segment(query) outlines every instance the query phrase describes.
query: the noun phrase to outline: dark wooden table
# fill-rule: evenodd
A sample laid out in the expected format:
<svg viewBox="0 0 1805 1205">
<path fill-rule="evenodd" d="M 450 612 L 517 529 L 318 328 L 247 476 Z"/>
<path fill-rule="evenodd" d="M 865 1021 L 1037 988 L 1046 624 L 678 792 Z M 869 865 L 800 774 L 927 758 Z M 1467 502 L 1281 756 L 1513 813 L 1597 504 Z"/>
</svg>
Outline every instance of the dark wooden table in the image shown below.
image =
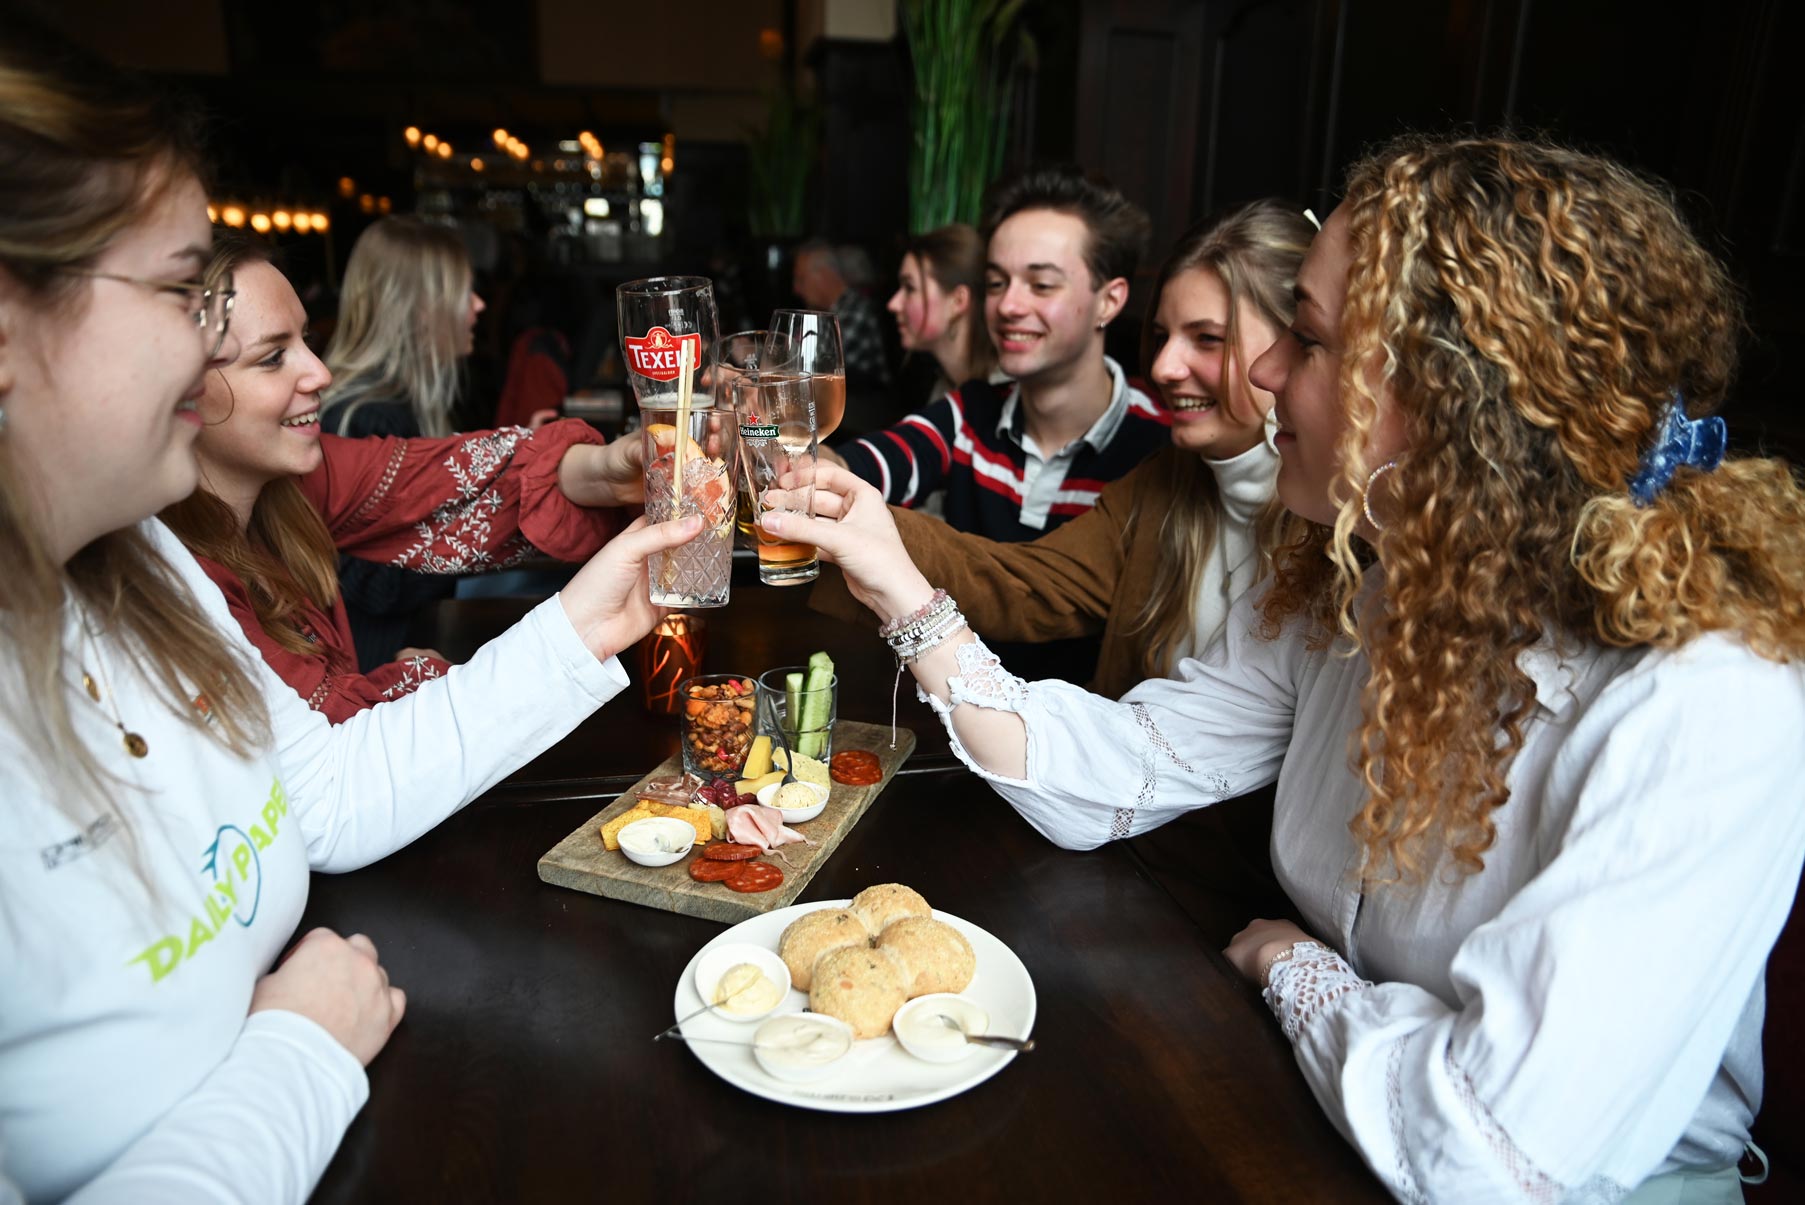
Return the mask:
<svg viewBox="0 0 1805 1205">
<path fill-rule="evenodd" d="M 964 1095 L 921 1109 L 878 1115 L 837 1115 L 771 1104 L 720 1081 L 680 1045 L 650 1041 L 672 1018 L 672 999 L 682 968 L 719 925 L 546 886 L 535 875 L 537 857 L 596 811 L 610 776 L 641 774 L 675 745 L 652 741 L 635 692 L 617 700 L 549 755 L 405 850 L 352 875 L 316 876 L 304 924 L 369 934 L 409 1002 L 407 1018 L 371 1068 L 371 1095 L 316 1192 L 318 1202 L 651 1200 L 792 1201 L 1381 1201 L 1388 1198 L 1316 1106 L 1273 1019 L 1219 955 L 1220 941 L 1129 844 L 1078 854 L 1050 846 L 977 778 L 946 764 L 944 734 L 905 689 L 904 716 L 928 751 L 888 788 L 801 897 L 802 902 L 846 897 L 875 882 L 900 881 L 1008 943 L 1035 981 L 1039 1048 Z M 842 664 L 842 715 L 867 720 L 888 709 L 889 671 L 871 678 L 862 655 L 825 621 L 750 624 L 766 603 L 737 601 L 712 636 L 710 667 L 754 672 L 825 644 Z M 871 632 L 851 629 L 882 668 L 889 658 Z"/>
</svg>

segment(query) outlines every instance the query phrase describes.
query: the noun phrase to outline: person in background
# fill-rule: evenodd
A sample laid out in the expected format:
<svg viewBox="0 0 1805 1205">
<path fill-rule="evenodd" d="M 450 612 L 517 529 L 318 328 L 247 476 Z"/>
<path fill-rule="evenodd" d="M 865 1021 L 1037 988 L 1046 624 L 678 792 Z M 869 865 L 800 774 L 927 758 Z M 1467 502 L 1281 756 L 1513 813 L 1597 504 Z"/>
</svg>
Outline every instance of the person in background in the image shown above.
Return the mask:
<svg viewBox="0 0 1805 1205">
<path fill-rule="evenodd" d="M 0 485 L 0 919 L 0 1200 L 304 1202 L 370 1093 L 366 1071 L 406 1011 L 370 936 L 316 929 L 293 941 L 314 871 L 351 871 L 406 845 L 571 730 L 628 683 L 617 655 L 652 627 L 645 558 L 698 535 L 700 521 L 631 526 L 592 559 L 569 585 L 464 665 L 410 695 L 332 726 L 268 670 L 202 569 L 155 515 L 194 490 L 206 373 L 238 357 L 226 291 L 203 283 L 212 238 L 189 128 L 152 93 L 7 13 L 0 14 Z"/>
<path fill-rule="evenodd" d="M 332 378 L 305 343 L 306 313 L 265 243 L 228 232 L 217 234 L 203 282 L 214 289 L 234 281 L 237 356 L 210 371 L 199 411 L 205 424 L 197 443 L 202 486 L 161 515 L 225 595 L 234 616 L 270 667 L 312 707 L 337 724 L 369 706 L 407 694 L 449 668 L 434 650 L 404 650 L 396 661 L 359 673 L 335 571 L 336 554 L 388 559 L 442 573 L 502 569 L 535 550 L 568 562 L 587 560 L 621 525 L 615 505 L 639 501 L 641 475 L 638 440 L 607 445 L 587 424 L 567 419 L 532 434 L 515 428 L 434 439 L 344 438 L 320 432 L 320 399 Z"/>
<path fill-rule="evenodd" d="M 988 379 L 996 369 L 996 354 L 983 319 L 985 244 L 976 229 L 957 222 L 907 239 L 898 274 L 899 286 L 886 305 L 896 321 L 901 345 L 906 352 L 927 353 L 938 367 L 939 379 L 930 400 L 937 400 L 969 379 Z"/>
<path fill-rule="evenodd" d="M 463 383 L 462 361 L 472 352 L 476 321 L 486 307 L 473 288 L 472 268 L 458 231 L 407 215 L 381 219 L 364 230 L 351 251 L 342 285 L 338 319 L 324 359 L 333 383 L 323 397 L 322 430 L 341 436 L 445 437 L 457 429 L 453 417 Z M 339 557 L 340 587 L 361 668 L 367 673 L 398 658 L 419 612 L 455 592 L 456 580 L 346 556 Z"/>
<path fill-rule="evenodd" d="M 1103 488 L 1167 443 L 1168 416 L 1154 400 L 1131 385 L 1120 365 L 1104 354 L 1104 331 L 1127 303 L 1130 281 L 1149 235 L 1146 214 L 1108 184 L 1068 167 L 1033 169 L 993 186 L 986 203 L 986 322 L 1002 372 L 1016 383 L 998 387 L 974 379 L 897 424 L 829 453 L 895 505 L 916 507 L 937 490 L 945 489 L 944 518 L 956 528 L 1002 541 L 1031 540 L 1095 506 Z"/>
<path fill-rule="evenodd" d="M 1200 223 L 1182 236 L 1160 269 L 1143 329 L 1142 356 L 1172 418 L 1168 445 L 1102 491 L 1098 505 L 1038 539 L 1013 544 L 994 541 L 896 506 L 890 512 L 911 557 L 924 573 L 963 601 L 965 619 L 986 639 L 1038 643 L 1101 634 L 1101 655 L 1089 689 L 1114 699 L 1145 678 L 1172 676 L 1184 658 L 1199 655 L 1220 632 L 1233 602 L 1268 571 L 1283 528 L 1273 488 L 1280 459 L 1272 443 L 1272 395 L 1249 382 L 1247 371 L 1293 321 L 1293 283 L 1315 227 L 1294 204 L 1264 199 Z M 851 621 L 865 615 L 837 571 L 828 571 L 811 594 L 810 607 Z"/>
<path fill-rule="evenodd" d="M 1734 374 L 1741 318 L 1735 285 L 1681 219 L 1669 191 L 1603 158 L 1516 138 L 1404 138 L 1359 163 L 1298 273 L 1296 321 L 1249 373 L 1277 399 L 1280 498 L 1307 526 L 1280 551 L 1271 588 L 1243 596 L 1206 654 L 1112 702 L 1063 683 L 1023 683 L 1006 670 L 911 563 L 875 490 L 829 465 L 817 477 L 814 517 L 775 511 L 763 525 L 837 559 L 950 731 L 952 747 L 1038 830 L 1066 848 L 1092 849 L 1276 779 L 1272 858 L 1302 921 L 1254 920 L 1227 947 L 1228 961 L 1263 993 L 1319 1103 L 1400 1201 L 1740 1202 L 1738 1168 L 1761 1097 L 1764 966 L 1798 888 L 1805 838 L 1805 495 L 1782 460 L 1726 456 L 1721 406 Z"/>
<path fill-rule="evenodd" d="M 878 389 L 888 385 L 891 378 L 877 307 L 866 295 L 849 283 L 838 250 L 825 240 L 816 239 L 805 242 L 796 250 L 792 273 L 792 288 L 806 308 L 836 313 L 839 321 L 849 391 Z"/>
</svg>

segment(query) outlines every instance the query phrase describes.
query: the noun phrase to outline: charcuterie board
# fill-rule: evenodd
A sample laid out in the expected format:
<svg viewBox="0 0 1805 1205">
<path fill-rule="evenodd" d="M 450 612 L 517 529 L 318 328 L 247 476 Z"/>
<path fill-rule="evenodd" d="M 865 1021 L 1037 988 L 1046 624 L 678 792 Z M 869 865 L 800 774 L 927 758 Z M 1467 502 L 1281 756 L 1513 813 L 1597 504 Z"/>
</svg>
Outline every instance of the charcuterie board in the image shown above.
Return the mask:
<svg viewBox="0 0 1805 1205">
<path fill-rule="evenodd" d="M 607 822 L 632 808 L 648 782 L 682 773 L 679 756 L 675 754 L 540 857 L 537 874 L 545 882 L 609 898 L 734 925 L 791 904 L 873 802 L 915 748 L 916 740 L 910 729 L 895 729 L 895 748 L 891 748 L 891 727 L 843 720 L 834 726 L 833 748 L 836 753 L 854 749 L 868 750 L 878 758 L 883 777 L 868 787 L 834 783 L 824 811 L 817 818 L 793 826 L 813 844 L 790 843 L 764 858 L 784 871 L 784 881 L 776 889 L 750 894 L 733 891 L 717 882 L 697 882 L 689 875 L 688 858 L 668 866 L 648 867 L 631 862 L 620 850 L 607 851 L 599 832 Z M 691 857 L 701 857 L 702 846 Z"/>
</svg>

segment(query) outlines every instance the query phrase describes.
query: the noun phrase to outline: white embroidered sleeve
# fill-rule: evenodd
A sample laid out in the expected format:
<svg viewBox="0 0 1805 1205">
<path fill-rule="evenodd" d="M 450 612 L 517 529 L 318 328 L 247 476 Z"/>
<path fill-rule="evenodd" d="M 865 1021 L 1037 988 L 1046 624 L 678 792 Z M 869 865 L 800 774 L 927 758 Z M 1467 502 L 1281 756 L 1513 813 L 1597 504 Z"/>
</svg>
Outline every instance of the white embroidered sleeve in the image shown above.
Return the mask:
<svg viewBox="0 0 1805 1205">
<path fill-rule="evenodd" d="M 1339 954 L 1318 942 L 1306 941 L 1295 944 L 1288 955 L 1282 955 L 1272 964 L 1262 997 L 1282 1026 L 1288 1040 L 1295 1044 L 1302 1032 L 1332 1003 L 1352 993 L 1372 987 L 1372 983 L 1360 977 Z"/>
<path fill-rule="evenodd" d="M 974 634 L 973 640 L 955 650 L 959 673 L 948 677 L 947 686 L 950 702 L 944 702 L 917 684 L 917 694 L 940 718 L 947 733 L 951 751 L 974 773 L 994 783 L 1026 785 L 1024 781 L 1000 775 L 986 768 L 973 757 L 961 741 L 952 717 L 954 709 L 963 704 L 992 710 L 1022 713 L 1029 695 L 1029 684 L 1005 669 L 994 653 Z M 1031 730 L 1027 736 L 1031 744 L 1033 737 Z"/>
</svg>

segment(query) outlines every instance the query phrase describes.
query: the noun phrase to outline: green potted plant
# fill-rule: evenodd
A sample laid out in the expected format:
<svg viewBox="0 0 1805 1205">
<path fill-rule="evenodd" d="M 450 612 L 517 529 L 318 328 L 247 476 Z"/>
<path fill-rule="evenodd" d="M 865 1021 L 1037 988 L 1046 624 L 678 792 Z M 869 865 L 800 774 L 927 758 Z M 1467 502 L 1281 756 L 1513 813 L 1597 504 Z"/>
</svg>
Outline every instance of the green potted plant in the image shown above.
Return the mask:
<svg viewBox="0 0 1805 1205">
<path fill-rule="evenodd" d="M 917 233 L 953 222 L 977 223 L 984 189 L 1001 171 L 1009 138 L 1009 118 L 1018 68 L 1032 65 L 1036 46 L 1016 21 L 1028 0 L 902 0 L 900 10 L 916 82 L 910 179 L 910 225 Z"/>
</svg>

